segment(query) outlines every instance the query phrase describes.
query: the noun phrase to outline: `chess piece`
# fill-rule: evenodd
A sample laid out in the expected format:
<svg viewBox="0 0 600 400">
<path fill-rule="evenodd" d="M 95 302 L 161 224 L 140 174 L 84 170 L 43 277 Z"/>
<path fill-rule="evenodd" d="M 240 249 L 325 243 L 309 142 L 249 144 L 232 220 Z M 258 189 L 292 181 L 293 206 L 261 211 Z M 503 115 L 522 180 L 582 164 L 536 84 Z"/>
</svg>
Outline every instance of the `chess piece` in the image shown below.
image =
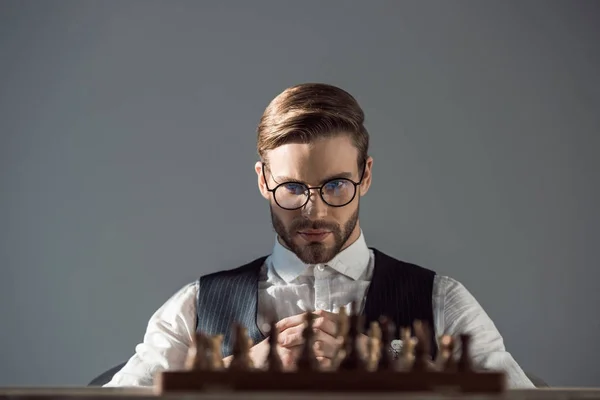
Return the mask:
<svg viewBox="0 0 600 400">
<path fill-rule="evenodd" d="M 345 342 L 345 356 L 339 366 L 339 369 L 346 370 L 364 370 L 366 366 L 360 348 L 359 337 L 362 332 L 362 324 L 363 318 L 358 313 L 356 302 L 352 302 L 352 312 L 350 316 L 350 322 L 347 336 Z"/>
<path fill-rule="evenodd" d="M 415 355 L 416 339 L 411 336 L 410 328 L 402 327 L 400 330 L 400 336 L 402 343 L 402 347 L 398 359 L 396 363 L 396 369 L 400 371 L 407 371 L 412 369 L 415 359 Z"/>
<path fill-rule="evenodd" d="M 429 331 L 427 325 L 421 321 L 418 320 L 414 322 L 414 330 L 417 340 L 415 348 L 415 357 L 412 369 L 420 371 L 431 369 L 432 365 L 430 359 L 430 352 Z"/>
<path fill-rule="evenodd" d="M 347 340 L 347 336 L 349 328 L 349 319 L 345 307 L 340 307 L 338 314 L 338 318 L 336 324 L 336 338 L 338 341 L 338 347 L 332 363 L 331 369 L 336 370 L 339 366 L 345 357 L 346 353 L 345 348 Z"/>
<path fill-rule="evenodd" d="M 381 334 L 382 332 L 381 341 L 382 342 L 381 349 L 381 353 L 378 364 L 377 370 L 390 370 L 394 368 L 394 361 L 391 347 L 391 343 L 394 337 L 395 326 L 393 322 L 386 317 L 381 317 L 380 320 Z"/>
<path fill-rule="evenodd" d="M 254 365 L 249 355 L 249 351 L 252 343 L 248 337 L 246 328 L 239 324 L 234 324 L 234 340 L 232 352 L 232 358 L 229 369 L 236 370 L 249 370 L 254 368 Z"/>
<path fill-rule="evenodd" d="M 374 321 L 370 324 L 368 339 L 368 345 L 366 365 L 368 370 L 371 371 L 377 370 L 378 363 L 381 356 L 381 342 L 382 334 L 381 329 L 378 322 Z"/>
<path fill-rule="evenodd" d="M 223 340 L 223 335 L 216 335 L 209 338 L 208 339 L 210 355 L 208 359 L 209 361 L 208 369 L 215 371 L 224 369 L 223 357 L 222 355 L 221 348 Z"/>
<path fill-rule="evenodd" d="M 458 361 L 457 366 L 458 371 L 463 372 L 468 372 L 473 370 L 472 360 L 471 359 L 470 346 L 471 336 L 467 334 L 462 334 L 459 336 L 461 344 L 461 354 Z"/>
<path fill-rule="evenodd" d="M 195 333 L 192 343 L 188 351 L 184 366 L 185 370 L 204 370 L 208 369 L 207 348 L 207 343 L 206 339 L 204 335 L 200 333 Z"/>
<path fill-rule="evenodd" d="M 454 339 L 449 335 L 443 335 L 439 341 L 439 348 L 438 357 L 436 361 L 436 368 L 440 371 L 451 372 L 455 372 L 457 368 L 456 361 L 454 357 Z"/>
<path fill-rule="evenodd" d="M 269 346 L 269 352 L 267 358 L 267 370 L 271 372 L 279 372 L 283 370 L 283 366 L 282 361 L 277 351 L 278 339 L 278 331 L 276 327 L 276 322 L 272 322 L 270 325 Z"/>
<path fill-rule="evenodd" d="M 304 341 L 302 351 L 297 362 L 297 369 L 301 371 L 311 371 L 318 370 L 319 364 L 314 352 L 314 337 L 313 322 L 315 318 L 315 315 L 307 311 L 304 315 L 305 326 L 302 333 Z"/>
</svg>

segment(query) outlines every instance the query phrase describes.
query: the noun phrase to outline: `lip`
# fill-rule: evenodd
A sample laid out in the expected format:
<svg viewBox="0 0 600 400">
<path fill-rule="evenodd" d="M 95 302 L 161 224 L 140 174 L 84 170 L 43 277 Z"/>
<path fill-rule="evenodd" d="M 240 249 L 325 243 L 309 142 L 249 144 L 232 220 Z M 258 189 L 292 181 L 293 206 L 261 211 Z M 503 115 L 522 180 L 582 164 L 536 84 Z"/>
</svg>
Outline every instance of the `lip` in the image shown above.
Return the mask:
<svg viewBox="0 0 600 400">
<path fill-rule="evenodd" d="M 309 242 L 321 242 L 325 240 L 331 233 L 331 231 L 323 230 L 307 230 L 303 231 L 299 231 L 298 234 L 305 240 Z"/>
</svg>

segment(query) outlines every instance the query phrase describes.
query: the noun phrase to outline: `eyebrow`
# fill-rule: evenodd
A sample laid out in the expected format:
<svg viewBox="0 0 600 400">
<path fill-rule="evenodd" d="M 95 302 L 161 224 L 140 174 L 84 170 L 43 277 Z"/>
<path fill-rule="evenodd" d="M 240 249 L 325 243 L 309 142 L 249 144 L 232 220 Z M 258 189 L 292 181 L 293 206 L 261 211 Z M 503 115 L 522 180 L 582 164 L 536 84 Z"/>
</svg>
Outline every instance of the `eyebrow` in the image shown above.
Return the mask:
<svg viewBox="0 0 600 400">
<path fill-rule="evenodd" d="M 344 172 L 336 174 L 327 177 L 321 180 L 319 184 L 321 184 L 331 180 L 338 179 L 342 179 L 342 178 L 351 180 L 353 176 L 353 173 L 349 172 Z M 276 182 L 281 183 L 290 182 L 305 183 L 299 180 L 288 176 L 283 176 L 279 175 L 273 178 Z"/>
</svg>

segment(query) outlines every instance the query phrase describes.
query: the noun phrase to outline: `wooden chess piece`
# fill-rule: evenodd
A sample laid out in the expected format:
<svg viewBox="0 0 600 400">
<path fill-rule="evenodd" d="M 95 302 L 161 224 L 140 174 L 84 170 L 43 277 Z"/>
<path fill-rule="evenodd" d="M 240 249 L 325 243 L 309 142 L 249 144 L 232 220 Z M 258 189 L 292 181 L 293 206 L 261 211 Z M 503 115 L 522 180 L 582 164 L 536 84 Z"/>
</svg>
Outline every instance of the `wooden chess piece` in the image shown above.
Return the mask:
<svg viewBox="0 0 600 400">
<path fill-rule="evenodd" d="M 454 339 L 449 335 L 443 335 L 439 341 L 439 349 L 438 358 L 436 361 L 436 368 L 440 371 L 451 372 L 455 372 L 457 368 L 457 364 L 454 355 Z"/>
<path fill-rule="evenodd" d="M 269 345 L 269 352 L 267 358 L 267 370 L 271 372 L 278 372 L 283 371 L 283 364 L 281 359 L 277 351 L 278 341 L 278 330 L 276 326 L 276 322 L 271 322 L 270 326 Z"/>
<path fill-rule="evenodd" d="M 223 357 L 222 355 L 221 348 L 223 340 L 223 335 L 216 335 L 209 338 L 208 339 L 209 346 L 210 350 L 209 363 L 208 368 L 213 371 L 220 370 L 224 369 Z"/>
<path fill-rule="evenodd" d="M 352 313 L 350 316 L 350 323 L 345 345 L 345 356 L 339 366 L 339 369 L 346 370 L 364 370 L 366 366 L 360 349 L 359 336 L 361 335 L 362 331 L 363 318 L 358 313 L 356 302 L 352 302 Z"/>
<path fill-rule="evenodd" d="M 315 315 L 307 311 L 304 315 L 305 326 L 302 333 L 304 341 L 302 350 L 297 362 L 297 369 L 300 371 L 311 371 L 318 370 L 319 364 L 314 351 L 314 337 L 313 322 L 315 318 Z"/>
<path fill-rule="evenodd" d="M 203 334 L 196 332 L 193 338 L 192 344 L 188 350 L 187 356 L 183 367 L 187 370 L 195 370 L 195 371 L 208 369 L 206 338 Z"/>
<path fill-rule="evenodd" d="M 462 334 L 459 336 L 461 344 L 461 354 L 458 361 L 457 366 L 458 371 L 463 372 L 468 372 L 473 370 L 473 366 L 471 357 L 470 346 L 471 336 L 468 334 Z"/>
<path fill-rule="evenodd" d="M 421 321 L 418 320 L 414 322 L 414 330 L 417 340 L 415 348 L 415 357 L 412 369 L 414 370 L 423 371 L 431 369 L 430 352 L 429 331 L 427 325 Z"/>
<path fill-rule="evenodd" d="M 395 327 L 394 323 L 386 317 L 380 317 L 380 324 L 382 335 L 382 344 L 381 353 L 378 364 L 377 370 L 392 370 L 394 367 L 394 360 L 391 347 L 391 344 L 394 337 Z"/>
<path fill-rule="evenodd" d="M 249 355 L 249 351 L 252 343 L 248 337 L 246 328 L 239 324 L 234 324 L 234 340 L 232 352 L 232 358 L 229 369 L 236 370 L 249 370 L 254 368 L 254 365 Z"/>
<path fill-rule="evenodd" d="M 339 366 L 345 357 L 346 353 L 345 348 L 347 341 L 347 336 L 349 328 L 349 319 L 345 307 L 340 307 L 338 314 L 338 318 L 336 324 L 336 338 L 338 341 L 338 347 L 332 363 L 331 369 L 336 370 Z"/>
<path fill-rule="evenodd" d="M 381 329 L 378 322 L 375 321 L 371 322 L 368 337 L 368 345 L 366 361 L 366 366 L 369 371 L 376 371 L 381 355 L 381 342 L 382 334 Z"/>
<path fill-rule="evenodd" d="M 407 371 L 412 369 L 415 359 L 415 355 L 416 339 L 411 336 L 410 328 L 406 327 L 402 327 L 400 330 L 400 336 L 402 343 L 402 347 L 398 359 L 396 363 L 396 369 L 400 371 Z"/>
</svg>

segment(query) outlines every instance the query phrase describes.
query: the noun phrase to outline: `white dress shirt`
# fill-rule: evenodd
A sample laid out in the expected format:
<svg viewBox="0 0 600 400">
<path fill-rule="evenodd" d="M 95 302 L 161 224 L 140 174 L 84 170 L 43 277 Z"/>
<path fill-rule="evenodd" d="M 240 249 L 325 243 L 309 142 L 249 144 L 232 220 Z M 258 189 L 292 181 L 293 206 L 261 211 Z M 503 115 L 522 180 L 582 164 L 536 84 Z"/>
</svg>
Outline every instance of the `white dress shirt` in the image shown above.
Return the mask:
<svg viewBox="0 0 600 400">
<path fill-rule="evenodd" d="M 364 302 L 374 269 L 374 254 L 368 247 L 361 231 L 360 238 L 325 265 L 306 265 L 293 253 L 284 247 L 276 240 L 273 251 L 265 261 L 259 281 L 258 294 L 258 326 L 262 327 L 270 321 L 318 309 L 335 312 L 341 307 L 347 307 L 355 298 L 362 298 Z M 195 334 L 197 317 L 197 302 L 199 286 L 197 281 L 183 287 L 156 311 L 150 319 L 142 342 L 136 346 L 134 354 L 106 386 L 152 386 L 155 373 L 168 369 L 181 369 Z M 449 277 L 436 275 L 433 287 L 433 314 L 436 338 L 445 334 L 454 336 L 464 332 L 472 335 L 471 353 L 475 365 L 487 369 L 505 370 L 509 388 L 530 388 L 535 387 L 510 354 L 506 351 L 502 337 L 492 321 L 476 300 L 462 284 Z"/>
</svg>

